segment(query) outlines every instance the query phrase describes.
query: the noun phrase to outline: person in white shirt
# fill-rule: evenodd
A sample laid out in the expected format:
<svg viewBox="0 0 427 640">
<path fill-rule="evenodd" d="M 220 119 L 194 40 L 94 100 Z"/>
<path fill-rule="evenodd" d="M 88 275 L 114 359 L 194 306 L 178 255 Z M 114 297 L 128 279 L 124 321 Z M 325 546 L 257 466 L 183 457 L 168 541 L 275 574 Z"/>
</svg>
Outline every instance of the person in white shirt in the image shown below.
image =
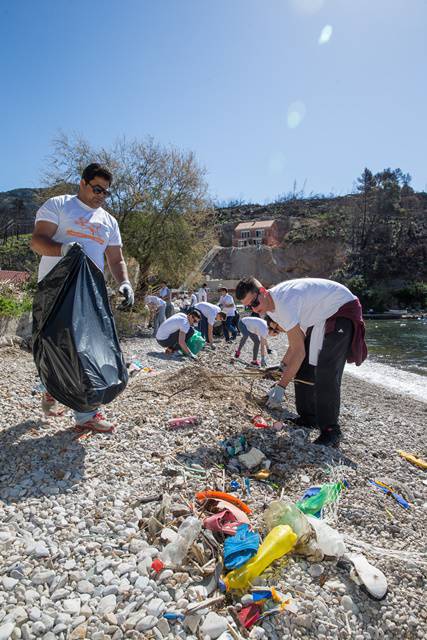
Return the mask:
<svg viewBox="0 0 427 640">
<path fill-rule="evenodd" d="M 156 336 L 159 326 L 165 321 L 166 317 L 165 318 L 166 302 L 158 296 L 150 295 L 145 296 L 145 302 L 149 308 L 153 313 L 153 336 Z"/>
<path fill-rule="evenodd" d="M 196 303 L 195 308 L 201 313 L 201 321 L 199 327 L 201 333 L 213 350 L 215 346 L 213 342 L 213 328 L 215 321 L 226 321 L 226 314 L 222 312 L 220 307 L 211 303 L 206 302 Z"/>
<path fill-rule="evenodd" d="M 193 291 L 195 290 L 191 291 L 190 303 L 190 307 L 195 307 L 195 305 L 199 302 L 198 297 L 195 291 Z"/>
<path fill-rule="evenodd" d="M 226 315 L 226 319 L 223 323 L 223 332 L 226 342 L 230 342 L 230 340 L 235 340 L 237 336 L 237 330 L 234 323 L 234 319 L 236 312 L 236 307 L 232 295 L 228 293 L 228 288 L 222 287 L 218 290 L 221 296 L 218 302 L 218 304 L 225 313 Z"/>
<path fill-rule="evenodd" d="M 283 371 L 280 381 L 270 390 L 268 404 L 269 408 L 280 408 L 287 385 L 296 378 L 315 383 L 311 385 L 295 383 L 296 406 L 299 416 L 295 421 L 297 425 L 320 428 L 321 434 L 313 443 L 328 446 L 338 446 L 341 435 L 339 421 L 341 378 L 346 361 L 360 365 L 368 355 L 364 336 L 365 332 L 360 302 L 347 287 L 334 281 L 318 278 L 303 278 L 285 281 L 267 290 L 254 278 L 248 278 L 239 282 L 236 289 L 236 297 L 259 314 L 268 314 L 267 322 L 271 333 L 287 332 L 289 346 L 282 360 Z"/>
<path fill-rule="evenodd" d="M 171 291 L 166 282 L 162 280 L 161 287 L 158 294 L 160 298 L 161 298 L 166 302 L 165 313 L 167 319 L 174 313 L 174 308 L 172 302 L 172 296 Z"/>
<path fill-rule="evenodd" d="M 177 313 L 164 321 L 160 326 L 156 335 L 156 339 L 160 346 L 164 347 L 167 354 L 171 354 L 180 348 L 185 354 L 193 359 L 198 359 L 187 346 L 186 341 L 193 335 L 194 331 L 193 327 L 200 322 L 200 313 L 196 310 L 192 310 L 186 313 Z"/>
<path fill-rule="evenodd" d="M 125 297 L 124 304 L 132 307 L 134 300 L 134 293 L 128 277 L 127 269 L 122 250 L 122 242 L 118 222 L 102 206 L 109 193 L 109 188 L 112 182 L 112 174 L 107 168 L 97 163 L 93 163 L 84 168 L 77 196 L 65 195 L 50 198 L 37 211 L 31 243 L 32 249 L 41 256 L 38 275 L 38 281 L 42 280 L 70 249 L 76 243 L 80 245 L 85 253 L 93 260 L 100 270 L 104 271 L 104 257 L 106 257 L 111 274 L 119 285 L 119 292 Z M 100 410 L 88 413 L 75 412 L 75 419 L 78 426 L 101 432 L 111 431 L 115 425 L 107 421 Z M 56 401 L 46 390 L 42 396 L 42 409 L 46 416 L 61 415 Z"/>
<path fill-rule="evenodd" d="M 204 282 L 197 292 L 198 303 L 199 302 L 206 302 L 207 300 L 207 284 L 205 283 Z"/>
<path fill-rule="evenodd" d="M 249 316 L 239 319 L 239 328 L 242 335 L 239 345 L 235 353 L 235 357 L 239 358 L 241 354 L 241 350 L 249 337 L 253 343 L 253 357 L 251 365 L 258 367 L 260 364 L 258 361 L 258 355 L 260 346 L 261 346 L 261 366 L 266 367 L 266 357 L 268 346 L 267 340 L 268 334 L 268 329 L 267 322 L 262 318 Z"/>
</svg>

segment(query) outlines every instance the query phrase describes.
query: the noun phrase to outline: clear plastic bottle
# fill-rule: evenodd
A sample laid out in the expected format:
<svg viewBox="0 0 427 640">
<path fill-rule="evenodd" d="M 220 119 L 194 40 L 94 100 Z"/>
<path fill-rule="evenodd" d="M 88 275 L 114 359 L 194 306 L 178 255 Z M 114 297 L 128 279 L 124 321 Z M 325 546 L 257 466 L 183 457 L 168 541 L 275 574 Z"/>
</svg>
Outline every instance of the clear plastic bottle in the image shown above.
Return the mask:
<svg viewBox="0 0 427 640">
<path fill-rule="evenodd" d="M 299 540 L 310 536 L 312 532 L 311 527 L 306 517 L 295 504 L 285 499 L 280 500 L 274 500 L 269 506 L 263 514 L 263 519 L 269 531 L 278 525 L 288 525 L 297 535 Z"/>
<path fill-rule="evenodd" d="M 303 500 L 298 501 L 296 505 L 301 511 L 307 515 L 314 515 L 320 511 L 325 505 L 336 501 L 345 485 L 341 482 L 323 484 L 317 494 Z"/>
<path fill-rule="evenodd" d="M 297 534 L 287 525 L 278 525 L 269 532 L 259 549 L 256 555 L 247 562 L 244 566 L 234 570 L 225 576 L 224 581 L 227 590 L 243 590 L 258 576 L 262 574 L 267 567 L 274 561 L 289 552 L 294 546 L 297 540 Z"/>
<path fill-rule="evenodd" d="M 202 525 L 199 519 L 193 516 L 188 516 L 182 523 L 179 528 L 175 539 L 165 547 L 160 555 L 162 561 L 169 565 L 178 566 L 182 564 L 191 546 L 197 538 L 201 530 Z"/>
</svg>

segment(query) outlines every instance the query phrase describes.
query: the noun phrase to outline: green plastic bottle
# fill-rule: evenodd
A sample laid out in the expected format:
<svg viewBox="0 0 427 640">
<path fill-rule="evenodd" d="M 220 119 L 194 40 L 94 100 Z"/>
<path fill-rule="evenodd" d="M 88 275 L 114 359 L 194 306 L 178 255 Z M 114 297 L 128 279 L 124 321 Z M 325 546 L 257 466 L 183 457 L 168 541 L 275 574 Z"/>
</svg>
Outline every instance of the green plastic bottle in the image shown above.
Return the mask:
<svg viewBox="0 0 427 640">
<path fill-rule="evenodd" d="M 341 482 L 323 484 L 317 494 L 303 500 L 297 502 L 296 505 L 305 515 L 314 515 L 321 511 L 321 510 L 325 505 L 336 501 L 345 485 Z"/>
<path fill-rule="evenodd" d="M 243 590 L 273 562 L 287 553 L 293 548 L 297 540 L 297 536 L 293 530 L 287 525 L 278 525 L 270 531 L 259 548 L 257 554 L 252 558 L 243 566 L 230 572 L 225 576 L 224 581 L 227 590 Z"/>
</svg>

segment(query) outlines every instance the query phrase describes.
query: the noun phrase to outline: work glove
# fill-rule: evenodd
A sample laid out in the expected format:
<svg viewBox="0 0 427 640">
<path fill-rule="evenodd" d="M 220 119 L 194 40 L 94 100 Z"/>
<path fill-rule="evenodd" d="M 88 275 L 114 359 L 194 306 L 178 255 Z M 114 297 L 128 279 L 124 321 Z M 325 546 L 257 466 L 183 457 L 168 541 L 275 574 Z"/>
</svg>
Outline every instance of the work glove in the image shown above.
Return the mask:
<svg viewBox="0 0 427 640">
<path fill-rule="evenodd" d="M 267 348 L 267 354 L 271 355 L 272 354 L 272 350 L 271 348 Z"/>
<path fill-rule="evenodd" d="M 121 306 L 126 307 L 132 307 L 134 303 L 134 292 L 132 287 L 129 281 L 125 281 L 121 283 L 119 289 L 119 293 L 124 297 L 124 301 L 122 302 Z"/>
<path fill-rule="evenodd" d="M 190 350 L 187 355 L 190 358 L 194 361 L 197 361 L 198 358 L 197 357 L 194 353 Z"/>
<path fill-rule="evenodd" d="M 70 242 L 68 243 L 63 243 L 61 246 L 61 250 L 60 250 L 62 258 L 63 257 L 65 257 L 68 253 L 74 246 L 79 246 L 82 250 L 82 246 L 80 243 L 76 242 Z"/>
<path fill-rule="evenodd" d="M 284 398 L 285 390 L 283 386 L 277 385 L 273 386 L 268 393 L 268 398 L 266 406 L 271 409 L 276 409 L 280 408 Z"/>
<path fill-rule="evenodd" d="M 267 365 L 267 363 L 265 357 L 261 357 L 261 367 L 266 367 Z"/>
<path fill-rule="evenodd" d="M 211 350 L 216 350 L 216 346 L 213 344 L 210 345 Z"/>
</svg>

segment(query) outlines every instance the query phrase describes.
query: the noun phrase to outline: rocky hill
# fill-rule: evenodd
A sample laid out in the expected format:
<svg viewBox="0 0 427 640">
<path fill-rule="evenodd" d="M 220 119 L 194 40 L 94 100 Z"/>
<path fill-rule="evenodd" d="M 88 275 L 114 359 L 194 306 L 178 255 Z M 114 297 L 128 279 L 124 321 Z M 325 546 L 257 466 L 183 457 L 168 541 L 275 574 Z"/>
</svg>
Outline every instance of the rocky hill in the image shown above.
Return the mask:
<svg viewBox="0 0 427 640">
<path fill-rule="evenodd" d="M 218 209 L 216 215 L 219 243 L 224 249 L 215 253 L 213 258 L 205 267 L 204 272 L 214 279 L 222 278 L 233 279 L 252 273 L 269 284 L 283 278 L 310 276 L 330 277 L 340 272 L 348 277 L 358 275 L 364 278 L 368 286 L 400 286 L 409 281 L 425 279 L 427 272 L 427 193 L 414 193 L 411 189 L 401 189 L 391 199 L 380 190 L 371 194 L 358 194 L 335 198 L 297 199 L 269 205 L 242 205 Z M 232 248 L 232 233 L 237 223 L 247 220 L 261 220 L 276 219 L 279 224 L 281 239 L 281 248 L 260 247 Z"/>
</svg>

